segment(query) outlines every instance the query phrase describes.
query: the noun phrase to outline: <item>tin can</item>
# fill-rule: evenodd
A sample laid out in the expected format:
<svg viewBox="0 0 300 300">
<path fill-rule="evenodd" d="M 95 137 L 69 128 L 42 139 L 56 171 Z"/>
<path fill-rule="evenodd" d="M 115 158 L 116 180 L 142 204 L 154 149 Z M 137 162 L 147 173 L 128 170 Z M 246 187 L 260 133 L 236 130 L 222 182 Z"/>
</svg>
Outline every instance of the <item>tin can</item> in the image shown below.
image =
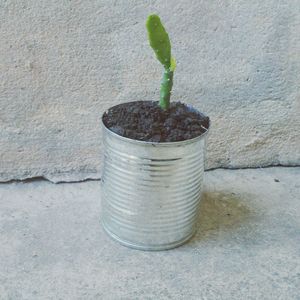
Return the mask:
<svg viewBox="0 0 300 300">
<path fill-rule="evenodd" d="M 104 152 L 101 182 L 102 188 L 102 214 L 101 221 L 106 232 L 114 239 L 126 246 L 142 250 L 164 250 L 176 247 L 184 243 L 192 237 L 196 230 L 196 224 L 202 189 L 204 168 L 206 138 L 209 128 L 201 135 L 195 138 L 183 141 L 161 143 L 140 141 L 120 136 L 107 128 L 102 121 L 103 135 L 103 146 Z"/>
</svg>

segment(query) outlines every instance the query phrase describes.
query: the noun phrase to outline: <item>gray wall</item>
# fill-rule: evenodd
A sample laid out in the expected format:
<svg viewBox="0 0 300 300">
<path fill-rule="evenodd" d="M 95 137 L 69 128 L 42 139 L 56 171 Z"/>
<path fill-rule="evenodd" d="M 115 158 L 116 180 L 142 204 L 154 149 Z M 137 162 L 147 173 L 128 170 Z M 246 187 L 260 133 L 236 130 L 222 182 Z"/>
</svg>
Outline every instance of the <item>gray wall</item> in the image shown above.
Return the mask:
<svg viewBox="0 0 300 300">
<path fill-rule="evenodd" d="M 52 180 L 76 180 L 99 177 L 101 146 L 100 118 L 103 111 L 113 104 L 136 100 L 157 100 L 162 70 L 146 41 L 145 20 L 149 13 L 158 11 L 169 31 L 178 65 L 175 77 L 173 99 L 191 103 L 211 117 L 212 127 L 208 142 L 207 168 L 226 167 L 253 167 L 282 164 L 295 165 L 300 163 L 299 111 L 300 54 L 300 1 L 289 0 L 243 1 L 196 1 L 180 0 L 176 1 L 48 0 L 8 1 L 0 0 L 0 128 L 0 180 L 21 179 L 36 176 L 44 176 Z"/>
</svg>

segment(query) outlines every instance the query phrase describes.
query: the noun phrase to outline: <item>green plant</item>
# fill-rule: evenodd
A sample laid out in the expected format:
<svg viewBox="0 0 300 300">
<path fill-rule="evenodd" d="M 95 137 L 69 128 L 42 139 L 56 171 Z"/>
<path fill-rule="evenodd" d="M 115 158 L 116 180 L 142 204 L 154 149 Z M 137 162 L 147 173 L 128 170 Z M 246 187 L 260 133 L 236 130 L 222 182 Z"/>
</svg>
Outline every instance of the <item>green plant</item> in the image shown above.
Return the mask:
<svg viewBox="0 0 300 300">
<path fill-rule="evenodd" d="M 160 90 L 160 99 L 159 104 L 162 109 L 168 109 L 170 105 L 170 101 L 171 91 L 173 84 L 173 74 L 176 67 L 176 63 L 175 59 L 171 55 L 171 46 L 168 34 L 162 24 L 160 19 L 158 15 L 153 14 L 148 16 L 146 23 L 150 45 L 153 49 L 155 53 L 157 58 L 161 63 L 164 67 L 164 72 Z"/>
</svg>

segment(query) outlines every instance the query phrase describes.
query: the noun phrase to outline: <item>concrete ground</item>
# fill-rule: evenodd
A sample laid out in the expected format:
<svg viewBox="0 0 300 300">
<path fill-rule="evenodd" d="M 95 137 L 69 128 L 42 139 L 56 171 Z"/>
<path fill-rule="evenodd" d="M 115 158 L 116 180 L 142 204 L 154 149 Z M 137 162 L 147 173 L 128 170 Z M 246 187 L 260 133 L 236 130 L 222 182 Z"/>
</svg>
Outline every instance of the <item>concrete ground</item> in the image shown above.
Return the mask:
<svg viewBox="0 0 300 300">
<path fill-rule="evenodd" d="M 111 240 L 103 231 L 99 223 L 100 209 L 100 185 L 99 180 L 68 184 L 53 184 L 46 181 L 35 181 L 24 183 L 0 184 L 0 299 L 10 300 L 27 299 L 198 299 L 278 299 L 287 300 L 300 298 L 300 168 L 278 168 L 238 170 L 218 170 L 205 172 L 205 188 L 198 225 L 199 229 L 197 234 L 190 242 L 176 249 L 162 252 L 144 252 L 126 248 Z"/>
</svg>

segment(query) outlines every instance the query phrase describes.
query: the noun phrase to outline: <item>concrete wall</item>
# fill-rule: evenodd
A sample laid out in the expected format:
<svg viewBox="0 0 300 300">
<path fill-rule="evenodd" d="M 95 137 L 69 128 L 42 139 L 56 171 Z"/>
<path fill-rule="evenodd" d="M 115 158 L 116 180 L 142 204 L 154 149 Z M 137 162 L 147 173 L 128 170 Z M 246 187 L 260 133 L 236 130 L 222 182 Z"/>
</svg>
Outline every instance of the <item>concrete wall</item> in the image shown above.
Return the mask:
<svg viewBox="0 0 300 300">
<path fill-rule="evenodd" d="M 175 76 L 173 99 L 191 103 L 211 117 L 212 126 L 208 144 L 207 167 L 253 167 L 282 164 L 287 165 L 300 164 L 300 103 L 299 94 L 300 72 L 300 1 L 294 0 L 213 1 L 179 0 L 175 1 L 49 0 L 0 0 L 0 180 L 22 179 L 37 176 L 43 176 L 52 180 L 78 180 L 91 177 L 99 178 L 101 146 L 100 118 L 103 111 L 113 104 L 136 100 L 157 100 L 162 70 L 148 45 L 144 23 L 149 13 L 156 12 L 160 14 L 169 32 L 178 66 Z"/>
</svg>

